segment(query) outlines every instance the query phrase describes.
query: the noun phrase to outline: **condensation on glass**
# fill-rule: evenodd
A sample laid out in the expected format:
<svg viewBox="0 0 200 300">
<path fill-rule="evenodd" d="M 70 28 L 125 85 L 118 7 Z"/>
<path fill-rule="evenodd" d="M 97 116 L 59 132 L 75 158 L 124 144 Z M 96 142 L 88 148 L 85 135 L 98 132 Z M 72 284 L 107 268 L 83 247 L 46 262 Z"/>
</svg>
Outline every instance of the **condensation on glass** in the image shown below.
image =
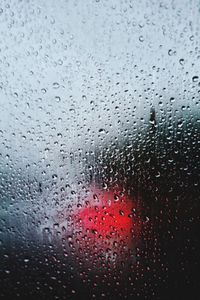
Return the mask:
<svg viewBox="0 0 200 300">
<path fill-rule="evenodd" d="M 151 1 L 113 0 L 57 0 L 27 0 L 6 0 L 0 2 L 0 214 L 0 299 L 129 299 L 194 299 L 199 283 L 199 225 L 200 115 L 200 4 L 198 0 Z"/>
</svg>

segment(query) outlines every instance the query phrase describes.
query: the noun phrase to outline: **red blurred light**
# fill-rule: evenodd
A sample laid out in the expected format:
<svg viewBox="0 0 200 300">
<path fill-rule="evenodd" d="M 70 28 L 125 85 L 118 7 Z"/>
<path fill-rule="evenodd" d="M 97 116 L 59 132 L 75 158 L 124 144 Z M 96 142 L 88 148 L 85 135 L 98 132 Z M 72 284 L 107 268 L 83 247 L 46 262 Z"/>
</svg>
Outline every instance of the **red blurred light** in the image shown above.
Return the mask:
<svg viewBox="0 0 200 300">
<path fill-rule="evenodd" d="M 104 239 L 109 236 L 117 235 L 118 237 L 125 238 L 129 236 L 132 230 L 138 231 L 138 229 L 134 221 L 133 214 L 133 206 L 131 202 L 126 199 L 122 202 L 118 202 L 114 201 L 114 196 L 110 193 L 105 193 L 103 197 L 101 197 L 98 201 L 90 200 L 90 206 L 84 208 L 79 211 L 77 216 L 83 230 L 88 230 L 92 233 L 97 235 L 101 235 Z"/>
<path fill-rule="evenodd" d="M 95 189 L 86 200 L 85 205 L 75 211 L 73 217 L 73 233 L 80 243 L 78 245 L 80 253 L 80 247 L 83 255 L 89 256 L 93 264 L 96 258 L 101 254 L 101 258 L 106 261 L 110 260 L 116 265 L 117 261 L 124 260 L 126 256 L 128 261 L 127 253 L 135 252 L 135 249 L 140 241 L 140 237 L 142 224 L 139 213 L 136 208 L 136 203 L 126 195 L 121 195 L 120 193 L 108 192 L 102 191 Z"/>
</svg>

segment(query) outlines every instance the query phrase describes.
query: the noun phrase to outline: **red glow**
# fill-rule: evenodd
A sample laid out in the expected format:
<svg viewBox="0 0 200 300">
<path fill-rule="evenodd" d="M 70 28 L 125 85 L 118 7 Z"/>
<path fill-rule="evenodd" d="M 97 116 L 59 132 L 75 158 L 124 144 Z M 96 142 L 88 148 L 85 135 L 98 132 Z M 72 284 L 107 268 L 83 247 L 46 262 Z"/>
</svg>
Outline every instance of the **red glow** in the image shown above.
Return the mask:
<svg viewBox="0 0 200 300">
<path fill-rule="evenodd" d="M 73 220 L 73 232 L 78 240 L 79 254 L 81 253 L 82 259 L 87 252 L 94 266 L 95 255 L 99 256 L 100 252 L 105 261 L 108 258 L 116 264 L 118 260 L 124 260 L 125 256 L 136 248 L 140 240 L 140 236 L 142 224 L 140 218 L 139 213 L 136 208 L 136 203 L 126 195 L 120 195 L 120 193 L 106 192 L 95 189 L 95 192 L 90 194 L 90 195 L 86 200 L 85 205 L 80 208 L 74 213 Z"/>
<path fill-rule="evenodd" d="M 132 202 L 126 197 L 118 197 L 117 201 L 114 199 L 115 195 L 110 192 L 103 193 L 97 192 L 93 195 L 93 199 L 89 199 L 89 207 L 86 207 L 80 210 L 77 216 L 80 225 L 83 229 L 88 231 L 88 233 L 92 233 L 103 238 L 103 239 L 108 238 L 115 237 L 129 240 L 133 234 L 133 233 L 138 234 L 139 226 L 138 222 L 138 218 L 134 213 L 135 209 Z"/>
</svg>

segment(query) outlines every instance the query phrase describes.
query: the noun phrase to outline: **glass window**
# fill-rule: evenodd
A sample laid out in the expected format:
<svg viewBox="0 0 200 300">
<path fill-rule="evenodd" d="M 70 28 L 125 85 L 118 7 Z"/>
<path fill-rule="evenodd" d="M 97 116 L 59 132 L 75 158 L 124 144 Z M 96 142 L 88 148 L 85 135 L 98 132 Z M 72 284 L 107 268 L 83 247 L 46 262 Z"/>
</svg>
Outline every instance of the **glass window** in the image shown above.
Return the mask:
<svg viewBox="0 0 200 300">
<path fill-rule="evenodd" d="M 200 251 L 199 247 L 200 187 L 199 171 L 200 167 L 200 109 L 200 3 L 196 0 L 153 1 L 109 0 L 47 0 L 6 0 L 0 2 L 0 139 L 0 299 L 6 299 L 150 299 L 159 300 L 196 298 L 199 282 Z"/>
</svg>

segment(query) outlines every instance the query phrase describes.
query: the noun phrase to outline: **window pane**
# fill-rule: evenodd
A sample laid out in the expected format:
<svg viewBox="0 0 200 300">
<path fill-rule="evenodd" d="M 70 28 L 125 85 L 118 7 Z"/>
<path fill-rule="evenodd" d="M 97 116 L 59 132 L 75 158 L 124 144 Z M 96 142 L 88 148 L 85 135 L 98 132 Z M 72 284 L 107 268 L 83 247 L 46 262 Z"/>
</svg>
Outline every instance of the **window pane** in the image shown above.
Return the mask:
<svg viewBox="0 0 200 300">
<path fill-rule="evenodd" d="M 5 0 L 0 3 L 0 134 L 1 138 L 0 159 L 0 299 L 160 299 L 194 299 L 199 283 L 199 206 L 200 166 L 199 157 L 200 117 L 199 113 L 200 75 L 200 3 L 196 0 L 153 1 L 109 0 L 47 0 Z"/>
</svg>

